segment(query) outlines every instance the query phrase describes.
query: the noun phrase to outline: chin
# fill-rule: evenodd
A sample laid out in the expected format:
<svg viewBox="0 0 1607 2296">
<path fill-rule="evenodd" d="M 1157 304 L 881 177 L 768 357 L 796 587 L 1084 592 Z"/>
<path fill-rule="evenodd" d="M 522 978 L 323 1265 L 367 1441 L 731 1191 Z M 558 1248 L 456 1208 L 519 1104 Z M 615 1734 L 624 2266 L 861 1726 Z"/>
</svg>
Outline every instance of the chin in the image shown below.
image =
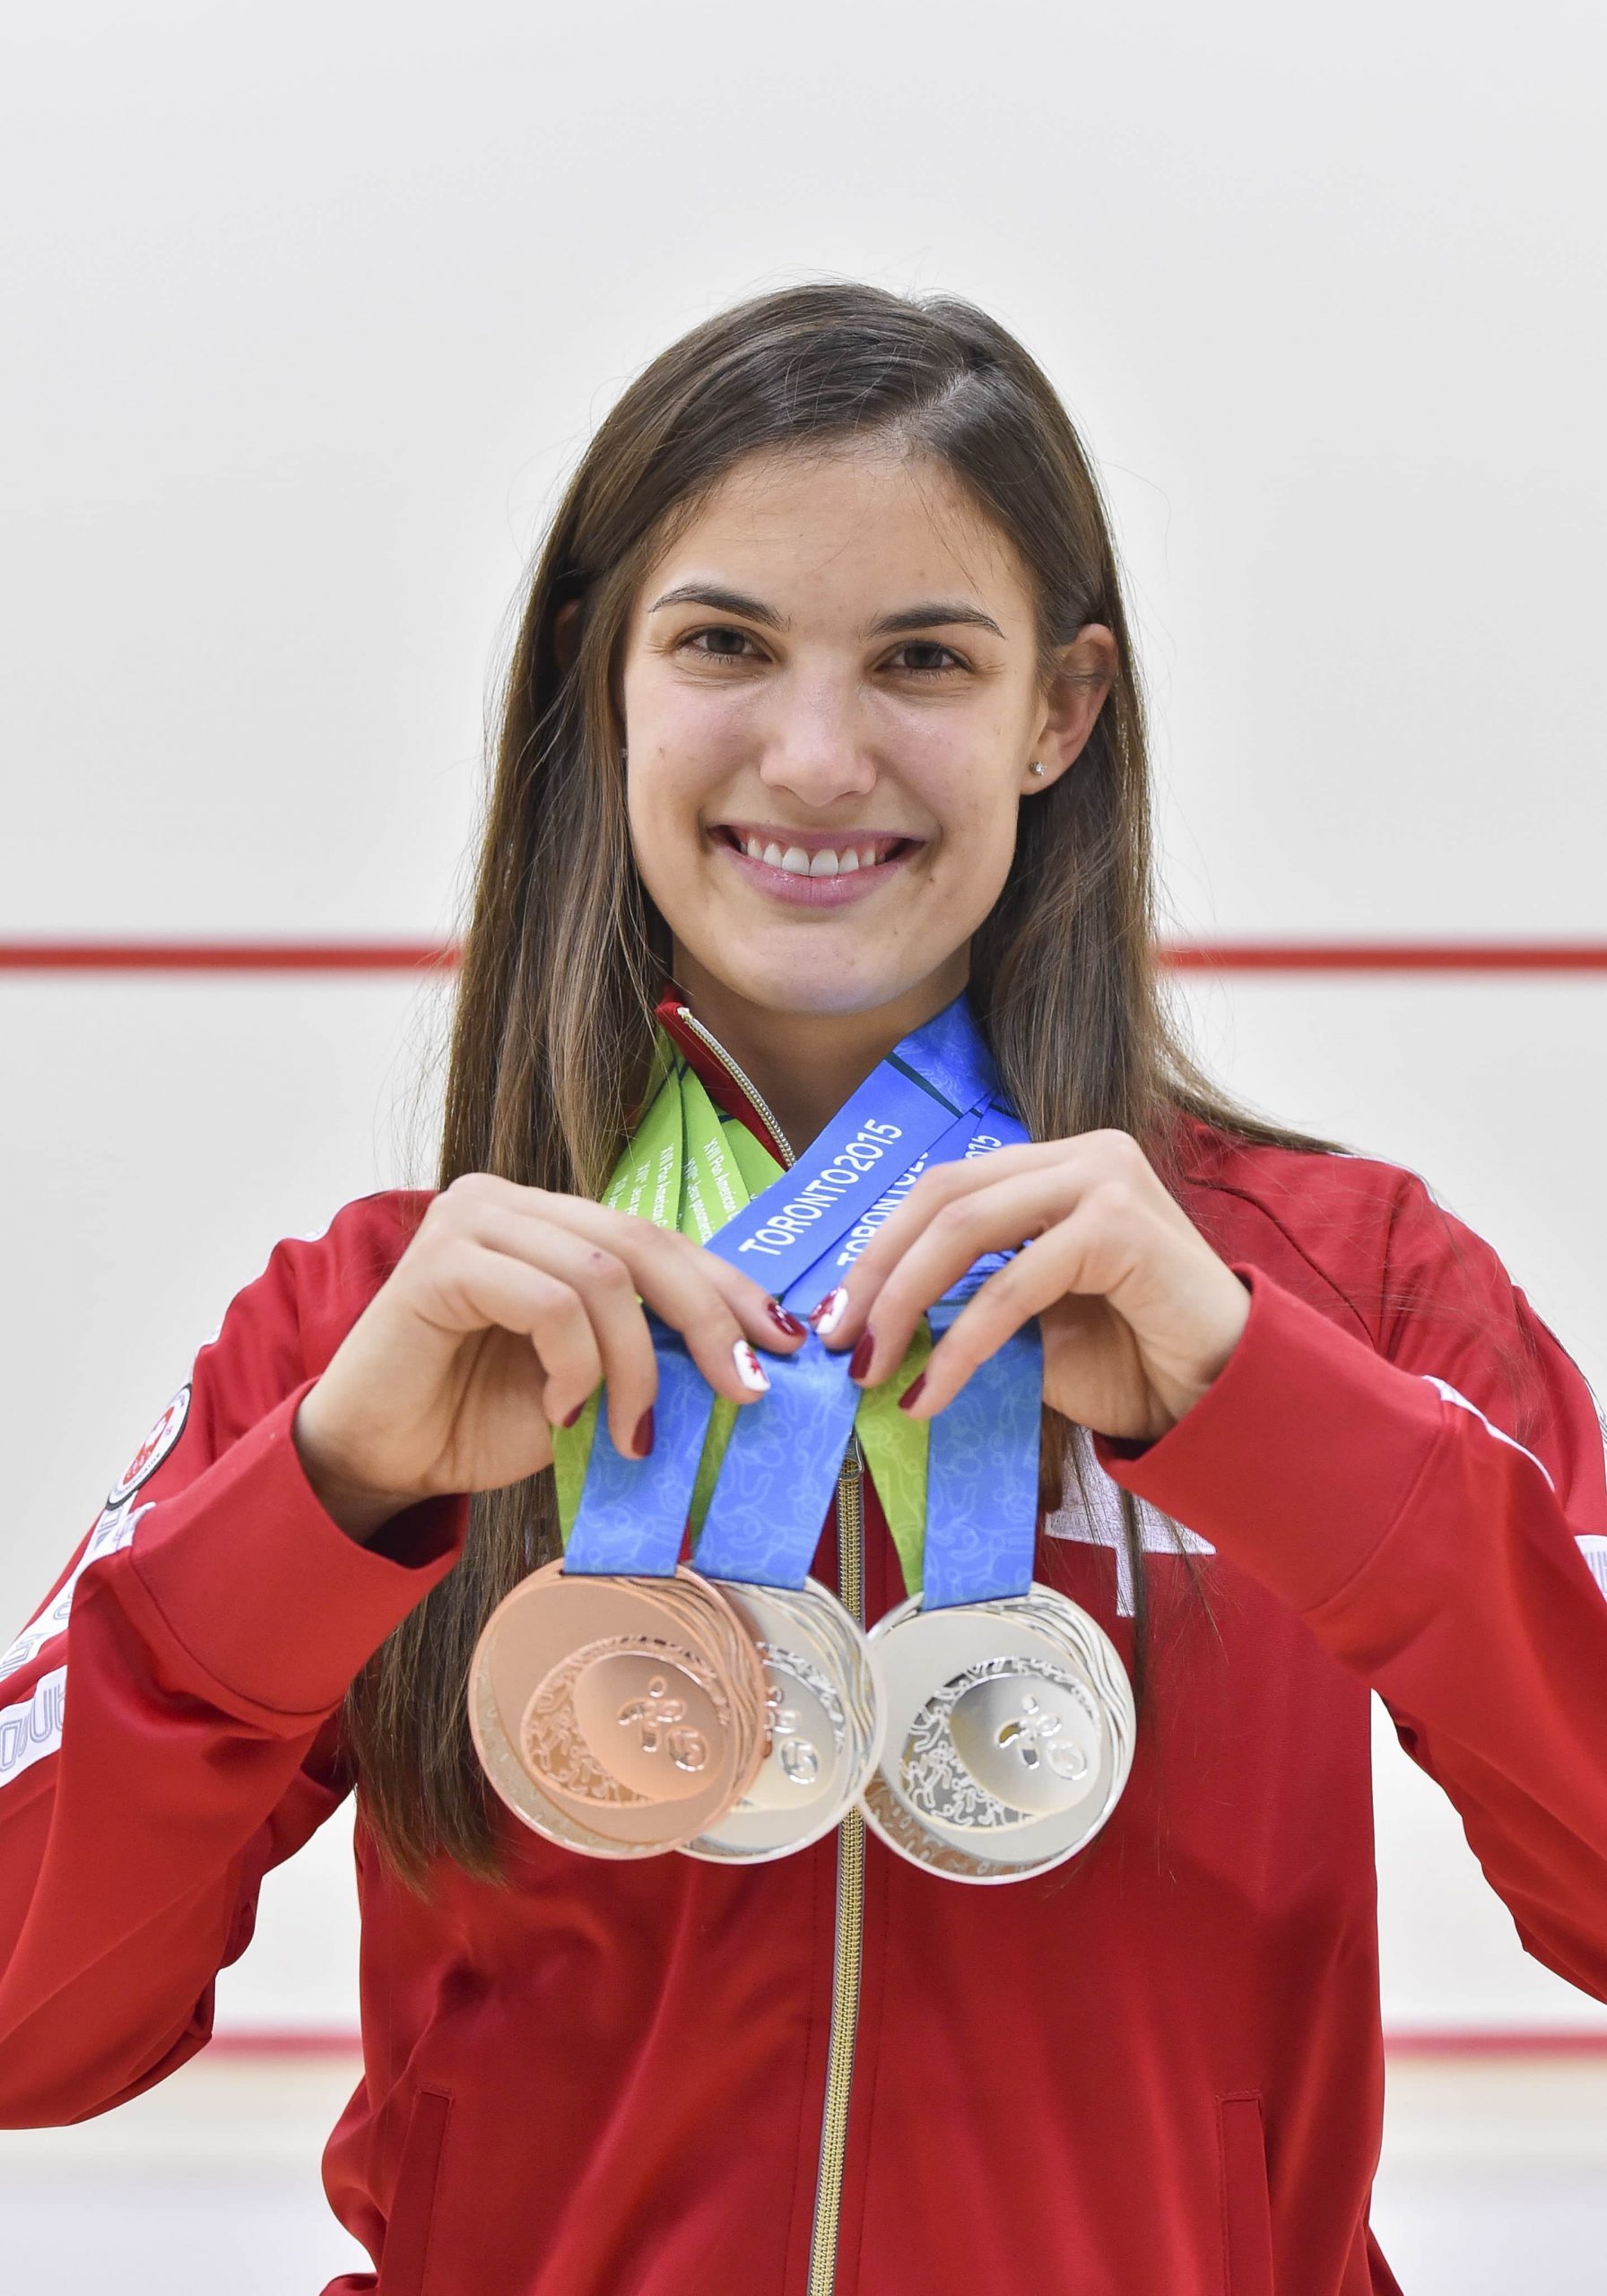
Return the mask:
<svg viewBox="0 0 1607 2296">
<path fill-rule="evenodd" d="M 769 955 L 750 946 L 739 952 L 722 952 L 717 961 L 700 960 L 706 970 L 751 1006 L 787 1016 L 844 1014 L 873 1011 L 909 992 L 923 976 L 908 977 L 904 967 L 882 976 L 872 968 L 821 955 L 800 961 L 796 950 Z"/>
</svg>

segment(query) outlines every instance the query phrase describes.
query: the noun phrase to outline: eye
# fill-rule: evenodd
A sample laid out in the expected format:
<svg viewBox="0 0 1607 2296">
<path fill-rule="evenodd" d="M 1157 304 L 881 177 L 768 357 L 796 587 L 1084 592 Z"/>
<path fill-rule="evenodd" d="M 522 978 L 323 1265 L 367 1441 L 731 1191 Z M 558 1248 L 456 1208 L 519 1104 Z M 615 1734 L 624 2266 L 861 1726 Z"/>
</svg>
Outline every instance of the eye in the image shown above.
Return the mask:
<svg viewBox="0 0 1607 2296">
<path fill-rule="evenodd" d="M 713 649 L 693 644 L 695 639 L 707 638 L 747 640 L 749 633 L 734 626 L 723 625 L 701 629 L 689 633 L 679 642 L 677 650 L 692 650 L 707 658 L 735 661 L 745 657 L 739 653 L 720 648 Z"/>
<path fill-rule="evenodd" d="M 677 650 L 690 650 L 708 660 L 739 662 L 749 657 L 736 648 L 750 642 L 750 633 L 732 625 L 708 626 L 690 632 L 678 641 Z M 942 676 L 952 669 L 963 669 L 968 665 L 953 650 L 934 640 L 908 640 L 896 650 L 897 654 L 921 654 L 944 657 L 939 661 L 907 661 L 903 665 L 904 674 L 919 677 Z M 703 639 L 737 641 L 737 647 L 707 646 L 697 642 Z"/>
<path fill-rule="evenodd" d="M 913 651 L 946 656 L 946 662 L 911 663 L 906 665 L 909 673 L 917 675 L 943 674 L 950 667 L 963 668 L 967 665 L 951 649 L 934 641 L 912 640 L 899 648 L 899 653 Z"/>
</svg>

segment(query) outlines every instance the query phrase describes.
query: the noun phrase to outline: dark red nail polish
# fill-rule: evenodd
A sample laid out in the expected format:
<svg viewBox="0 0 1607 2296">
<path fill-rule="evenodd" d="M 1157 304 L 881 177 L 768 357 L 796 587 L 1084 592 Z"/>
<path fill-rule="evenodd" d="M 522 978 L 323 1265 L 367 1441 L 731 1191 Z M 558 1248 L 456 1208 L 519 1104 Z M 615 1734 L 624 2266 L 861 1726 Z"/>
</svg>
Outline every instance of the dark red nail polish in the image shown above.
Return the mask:
<svg viewBox="0 0 1607 2296">
<path fill-rule="evenodd" d="M 923 1370 L 915 1378 L 899 1400 L 899 1408 L 907 1411 L 910 1410 L 923 1389 L 926 1375 Z"/>
<path fill-rule="evenodd" d="M 863 1379 L 869 1369 L 874 1351 L 874 1336 L 868 1327 L 862 1335 L 852 1352 L 849 1366 L 850 1378 L 857 1381 Z"/>
<path fill-rule="evenodd" d="M 807 1336 L 807 1327 L 802 1320 L 786 1309 L 780 1302 L 772 1299 L 768 1304 L 769 1316 L 779 1329 L 790 1338 Z"/>
<path fill-rule="evenodd" d="M 586 1398 L 583 1398 L 571 1412 L 563 1418 L 560 1423 L 566 1429 L 573 1427 L 577 1422 L 586 1406 Z"/>
<path fill-rule="evenodd" d="M 635 1431 L 633 1448 L 637 1458 L 644 1457 L 652 1450 L 654 1440 L 654 1409 L 650 1406 L 641 1416 Z"/>
</svg>

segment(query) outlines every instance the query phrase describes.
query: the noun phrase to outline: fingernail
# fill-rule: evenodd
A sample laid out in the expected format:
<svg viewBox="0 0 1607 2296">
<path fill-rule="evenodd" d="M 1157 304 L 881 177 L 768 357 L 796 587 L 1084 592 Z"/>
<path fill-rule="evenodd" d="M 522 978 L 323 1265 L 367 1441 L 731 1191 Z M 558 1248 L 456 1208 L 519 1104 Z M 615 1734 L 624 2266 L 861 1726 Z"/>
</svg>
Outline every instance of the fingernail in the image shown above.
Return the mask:
<svg viewBox="0 0 1607 2296">
<path fill-rule="evenodd" d="M 650 1406 L 641 1416 L 635 1431 L 633 1445 L 634 1454 L 638 1458 L 644 1457 L 652 1450 L 654 1440 L 654 1409 Z"/>
<path fill-rule="evenodd" d="M 874 1352 L 874 1337 L 871 1330 L 867 1327 L 855 1346 L 849 1363 L 849 1376 L 856 1381 L 863 1380 L 869 1369 Z"/>
<path fill-rule="evenodd" d="M 751 1344 L 744 1338 L 734 1344 L 733 1355 L 737 1373 L 744 1387 L 754 1393 L 769 1392 L 771 1384 Z"/>
<path fill-rule="evenodd" d="M 838 1285 L 829 1292 L 811 1313 L 808 1319 L 820 1337 L 829 1336 L 836 1328 L 847 1307 L 847 1295 L 845 1287 Z"/>
<path fill-rule="evenodd" d="M 792 1338 L 806 1336 L 807 1327 L 804 1321 L 786 1309 L 779 1302 L 772 1299 L 768 1303 L 768 1311 L 772 1320 L 784 1334 Z"/>
<path fill-rule="evenodd" d="M 926 1374 L 923 1370 L 915 1378 L 899 1399 L 899 1408 L 907 1412 L 912 1409 L 925 1385 Z"/>
<path fill-rule="evenodd" d="M 569 1413 L 563 1417 L 560 1423 L 566 1429 L 574 1427 L 585 1408 L 586 1398 L 583 1398 Z"/>
</svg>

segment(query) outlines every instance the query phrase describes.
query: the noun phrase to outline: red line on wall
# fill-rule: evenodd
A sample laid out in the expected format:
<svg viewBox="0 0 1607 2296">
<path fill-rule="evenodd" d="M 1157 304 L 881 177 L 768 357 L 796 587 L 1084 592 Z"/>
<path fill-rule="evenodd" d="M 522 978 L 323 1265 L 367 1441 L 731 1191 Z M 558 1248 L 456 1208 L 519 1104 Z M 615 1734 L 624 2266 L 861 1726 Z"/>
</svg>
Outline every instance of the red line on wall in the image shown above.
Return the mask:
<svg viewBox="0 0 1607 2296">
<path fill-rule="evenodd" d="M 451 945 L 416 942 L 90 941 L 39 940 L 0 942 L 0 971 L 216 973 L 307 972 L 324 974 L 408 971 L 455 967 L 459 952 Z M 1273 971 L 1486 973 L 1607 971 L 1607 943 L 1336 942 L 1319 943 L 1175 943 L 1160 944 L 1161 959 L 1173 970 L 1245 972 Z"/>
<path fill-rule="evenodd" d="M 71 971 L 256 972 L 395 972 L 456 963 L 457 952 L 450 947 L 408 942 L 93 942 L 39 941 L 0 943 L 0 970 L 56 972 Z"/>
<path fill-rule="evenodd" d="M 1174 970 L 1244 971 L 1269 970 L 1482 972 L 1538 971 L 1559 972 L 1607 970 L 1607 944 L 1570 943 L 1356 943 L 1284 944 L 1229 943 L 1161 944 L 1160 955 Z"/>
</svg>

